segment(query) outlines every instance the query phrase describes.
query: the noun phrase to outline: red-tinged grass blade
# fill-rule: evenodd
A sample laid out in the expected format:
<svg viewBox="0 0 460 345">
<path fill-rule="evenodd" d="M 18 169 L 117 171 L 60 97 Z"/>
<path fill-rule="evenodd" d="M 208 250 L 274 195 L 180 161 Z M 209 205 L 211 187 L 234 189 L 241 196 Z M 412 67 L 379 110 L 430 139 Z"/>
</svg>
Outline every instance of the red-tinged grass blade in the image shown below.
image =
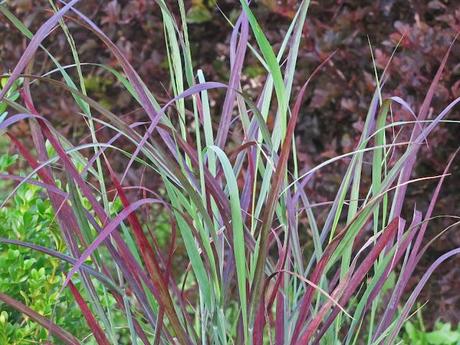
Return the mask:
<svg viewBox="0 0 460 345">
<path fill-rule="evenodd" d="M 153 345 L 159 345 L 161 338 L 161 333 L 163 328 L 164 318 L 164 307 L 160 307 L 157 320 L 157 325 L 155 330 L 155 334 L 154 338 Z"/>
<path fill-rule="evenodd" d="M 69 345 L 79 345 L 80 343 L 77 338 L 72 335 L 46 318 L 36 312 L 22 303 L 16 300 L 5 294 L 0 293 L 0 301 L 10 306 L 18 311 L 23 314 L 28 316 L 34 321 L 46 329 L 54 336 L 60 339 L 64 344 Z"/>
<path fill-rule="evenodd" d="M 258 310 L 255 317 L 254 324 L 254 331 L 252 336 L 254 345 L 259 345 L 263 344 L 263 335 L 265 324 L 265 319 L 266 305 L 264 296 L 263 295 L 261 301 L 259 304 Z"/>
<path fill-rule="evenodd" d="M 347 284 L 343 286 L 343 293 L 340 299 L 340 305 L 345 305 L 356 290 L 361 284 L 366 275 L 373 266 L 378 257 L 389 241 L 393 239 L 398 228 L 399 219 L 395 218 L 385 229 L 374 246 L 358 268 L 351 276 Z M 328 301 L 321 309 L 317 316 L 316 315 L 296 344 L 304 344 L 308 342 L 308 340 L 312 339 L 314 334 L 324 318 L 331 305 Z M 340 310 L 336 308 L 330 318 L 334 319 L 338 314 Z"/>
<path fill-rule="evenodd" d="M 175 224 L 172 224 L 172 230 L 170 247 L 168 255 L 168 260 L 166 266 L 165 281 L 169 281 L 170 275 L 171 277 L 172 262 L 174 254 L 176 242 L 177 229 Z M 155 336 L 154 340 L 153 345 L 158 345 L 160 341 L 160 337 L 163 326 L 164 318 L 164 307 L 160 306 L 159 312 L 157 320 L 157 326 L 155 332 Z"/>
<path fill-rule="evenodd" d="M 410 232 L 403 245 L 400 245 L 394 259 L 392 260 L 392 264 L 387 267 L 384 274 L 382 276 L 372 292 L 370 293 L 366 307 L 366 311 L 371 305 L 371 304 L 380 292 L 385 282 L 385 278 L 393 269 L 396 264 L 401 258 L 403 253 L 412 242 L 413 239 L 417 234 L 420 227 L 420 223 L 422 219 L 422 213 L 414 209 L 412 220 L 408 230 Z M 392 295 L 385 310 L 381 320 L 384 320 L 387 314 L 391 312 L 392 309 L 396 309 L 398 306 L 394 303 L 395 299 L 394 296 L 398 294 L 398 290 L 399 280 L 403 279 L 401 273 L 398 282 L 394 288 Z M 380 325 L 378 327 L 376 332 L 378 333 L 378 330 L 383 321 L 380 321 Z M 400 227 L 400 228 L 404 228 L 404 225 Z"/>
<path fill-rule="evenodd" d="M 155 280 L 163 278 L 161 272 L 160 264 L 159 264 L 154 251 L 150 243 L 145 235 L 139 220 L 134 212 L 128 215 L 128 221 L 134 233 L 135 240 L 138 246 L 143 259 L 151 278 Z M 120 183 L 114 173 L 110 164 L 105 156 L 104 156 L 106 164 L 110 174 L 111 179 L 116 189 L 124 208 L 126 209 L 130 207 L 130 203 Z M 163 286 L 168 283 L 164 281 L 159 285 Z"/>
<path fill-rule="evenodd" d="M 256 317 L 255 321 L 253 341 L 254 345 L 263 345 L 263 338 L 264 330 L 266 323 L 266 317 L 271 311 L 271 309 L 275 301 L 275 298 L 281 294 L 280 289 L 281 284 L 284 282 L 284 274 L 278 274 L 275 281 L 273 288 L 270 294 L 266 300 L 266 294 L 268 289 L 268 285 L 271 280 L 270 278 L 266 280 L 262 294 L 263 299 L 261 301 Z M 280 250 L 280 256 L 276 268 L 276 272 L 280 272 L 285 271 L 285 267 L 288 256 L 289 248 L 289 237 L 285 244 Z M 276 316 L 276 321 L 280 316 L 283 320 L 284 315 L 284 311 L 277 309 Z"/>
<path fill-rule="evenodd" d="M 289 237 L 284 247 L 281 249 L 280 254 L 280 258 L 278 261 L 276 269 L 277 271 L 281 271 L 286 269 L 286 268 L 290 246 Z M 280 293 L 280 289 L 281 285 L 284 280 L 284 275 L 280 274 L 277 278 L 274 285 L 272 292 L 268 300 L 267 305 L 267 310 L 270 310 L 273 305 L 275 301 L 276 296 Z"/>
<path fill-rule="evenodd" d="M 86 320 L 89 327 L 93 333 L 98 345 L 110 345 L 110 344 L 99 324 L 86 303 L 78 290 L 70 280 L 68 286 L 72 293 L 82 313 Z"/>
</svg>

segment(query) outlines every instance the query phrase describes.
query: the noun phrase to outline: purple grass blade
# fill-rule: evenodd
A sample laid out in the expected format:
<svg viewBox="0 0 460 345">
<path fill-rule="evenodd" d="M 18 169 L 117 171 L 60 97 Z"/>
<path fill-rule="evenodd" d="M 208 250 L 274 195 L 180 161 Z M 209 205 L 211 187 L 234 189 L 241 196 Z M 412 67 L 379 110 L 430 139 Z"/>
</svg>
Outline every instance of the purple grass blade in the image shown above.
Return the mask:
<svg viewBox="0 0 460 345">
<path fill-rule="evenodd" d="M 43 162 L 48 161 L 48 155 L 46 150 L 45 141 L 43 135 L 40 130 L 38 123 L 35 119 L 31 119 L 30 124 L 31 132 L 34 144 L 36 148 L 39 160 Z M 30 82 L 29 78 L 25 78 L 23 91 L 21 93 L 24 102 L 31 113 L 38 115 L 39 113 L 36 109 L 31 95 L 30 86 Z M 32 62 L 28 67 L 26 72 L 29 72 L 32 66 Z M 49 176 L 51 174 L 51 169 L 47 168 Z"/>
<path fill-rule="evenodd" d="M 77 261 L 77 259 L 59 252 L 52 249 L 31 243 L 26 242 L 22 241 L 3 238 L 0 237 L 0 243 L 10 244 L 19 246 L 31 249 L 38 252 L 51 256 L 68 263 L 74 265 Z M 119 293 L 121 292 L 112 280 L 107 276 L 87 265 L 83 264 L 81 267 L 81 269 L 90 274 L 96 278 L 104 284 L 109 290 L 113 290 Z"/>
<path fill-rule="evenodd" d="M 388 343 L 393 343 L 402 326 L 404 322 L 408 316 L 417 298 L 423 288 L 432 274 L 439 266 L 447 260 L 456 255 L 460 255 L 460 248 L 456 248 L 444 254 L 437 259 L 429 268 L 422 277 L 406 303 L 401 313 L 400 317 L 389 338 L 384 340 Z"/>
<path fill-rule="evenodd" d="M 243 10 L 242 12 L 239 21 L 241 25 L 235 27 L 232 33 L 232 42 L 235 42 L 236 38 L 238 35 L 238 30 L 240 29 L 238 45 L 236 50 L 230 70 L 230 76 L 229 87 L 224 101 L 222 113 L 216 138 L 216 145 L 222 148 L 224 147 L 228 134 L 230 126 L 232 112 L 237 94 L 236 90 L 239 88 L 243 64 L 248 44 L 249 28 L 248 18 Z"/>
<path fill-rule="evenodd" d="M 0 124 L 0 130 L 3 130 L 12 125 L 23 120 L 34 118 L 40 118 L 39 116 L 31 114 L 21 113 L 19 114 L 17 114 L 10 116 L 1 123 Z"/>
<path fill-rule="evenodd" d="M 375 340 L 390 324 L 394 314 L 397 310 L 399 298 L 401 297 L 404 288 L 411 274 L 405 274 L 408 272 L 407 267 L 408 264 L 406 263 L 395 287 L 386 308 L 373 338 Z M 410 231 L 416 233 L 419 227 L 422 220 L 422 213 L 414 209 L 413 219 L 409 227 Z M 418 233 L 417 237 L 420 237 L 420 234 Z"/>
<path fill-rule="evenodd" d="M 10 180 L 17 181 L 34 185 L 42 188 L 46 190 L 47 190 L 48 193 L 52 193 L 60 196 L 66 198 L 68 197 L 68 193 L 65 192 L 58 188 L 54 185 L 47 184 L 33 179 L 26 179 L 26 177 L 22 176 L 13 175 L 0 173 L 0 179 L 5 180 Z"/>
<path fill-rule="evenodd" d="M 263 333 L 265 325 L 265 315 L 266 307 L 265 300 L 263 297 L 260 303 L 258 310 L 256 314 L 254 322 L 252 338 L 253 340 L 253 345 L 262 345 L 263 343 L 263 338 L 264 334 Z"/>
<path fill-rule="evenodd" d="M 277 295 L 276 302 L 276 311 L 277 313 L 275 323 L 275 345 L 283 345 L 285 344 L 284 340 L 285 336 L 285 296 L 280 290 Z"/>
<path fill-rule="evenodd" d="M 266 280 L 262 295 L 263 297 L 256 315 L 253 338 L 254 345 L 262 345 L 264 340 L 263 335 L 267 316 L 270 312 L 277 296 L 281 293 L 280 290 L 281 285 L 284 281 L 284 275 L 282 272 L 286 271 L 285 265 L 286 267 L 289 251 L 289 237 L 283 247 L 279 241 L 279 239 L 277 239 L 279 255 L 279 259 L 275 269 L 275 273 Z M 267 297 L 268 284 L 271 282 L 271 278 L 276 275 L 277 276 L 271 292 Z M 278 309 L 275 317 L 281 316 L 283 313 L 278 313 Z"/>
<path fill-rule="evenodd" d="M 398 184 L 401 185 L 395 192 L 395 202 L 392 206 L 391 215 L 399 215 L 401 211 L 407 187 L 404 183 L 409 180 L 415 163 L 419 148 L 417 146 L 405 162 L 398 180 Z M 417 119 L 418 121 L 422 121 L 426 119 L 431 102 L 441 77 L 454 43 L 457 37 L 456 37 L 451 44 L 446 52 L 426 95 L 419 112 Z M 411 141 L 415 140 L 422 132 L 420 126 L 414 126 L 411 136 Z"/>
</svg>

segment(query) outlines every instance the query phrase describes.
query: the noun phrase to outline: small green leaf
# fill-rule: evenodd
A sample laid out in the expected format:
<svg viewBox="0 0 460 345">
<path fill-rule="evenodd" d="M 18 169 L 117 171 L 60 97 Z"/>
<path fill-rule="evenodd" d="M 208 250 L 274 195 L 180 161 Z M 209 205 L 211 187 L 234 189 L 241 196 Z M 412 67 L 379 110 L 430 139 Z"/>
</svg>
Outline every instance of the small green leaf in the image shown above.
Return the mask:
<svg viewBox="0 0 460 345">
<path fill-rule="evenodd" d="M 441 326 L 440 329 L 430 332 L 426 334 L 426 339 L 430 345 L 452 345 L 457 343 L 460 339 L 460 333 L 451 330 L 451 326 L 449 322 Z"/>
<path fill-rule="evenodd" d="M 0 314 L 0 323 L 5 324 L 8 320 L 8 313 L 6 311 L 2 311 Z"/>
<path fill-rule="evenodd" d="M 212 14 L 206 6 L 202 5 L 196 5 L 191 7 L 187 13 L 187 22 L 193 24 L 199 24 L 211 21 L 212 19 Z"/>
</svg>

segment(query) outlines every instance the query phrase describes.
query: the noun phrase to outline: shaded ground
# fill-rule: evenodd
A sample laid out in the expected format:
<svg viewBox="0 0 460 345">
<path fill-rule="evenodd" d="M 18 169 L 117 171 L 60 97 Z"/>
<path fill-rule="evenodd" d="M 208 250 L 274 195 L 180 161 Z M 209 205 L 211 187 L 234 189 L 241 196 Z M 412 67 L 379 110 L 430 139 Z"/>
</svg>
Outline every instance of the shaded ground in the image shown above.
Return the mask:
<svg viewBox="0 0 460 345">
<path fill-rule="evenodd" d="M 398 41 L 405 36 L 388 70 L 389 79 L 385 87 L 386 94 L 401 96 L 417 111 L 439 64 L 460 26 L 460 3 L 452 1 L 432 1 L 400 0 L 360 1 L 322 0 L 312 1 L 299 58 L 295 92 L 315 66 L 333 51 L 337 51 L 333 60 L 313 82 L 307 97 L 297 129 L 299 156 L 305 166 L 312 166 L 329 157 L 352 150 L 357 141 L 375 84 L 367 34 L 373 47 L 377 66 L 382 72 Z M 168 73 L 165 60 L 161 16 L 158 8 L 143 0 L 119 1 L 82 1 L 79 8 L 97 22 L 127 55 L 144 79 L 160 98 L 169 99 Z M 228 46 L 230 27 L 219 11 L 213 10 L 211 22 L 190 25 L 190 33 L 196 66 L 202 68 L 208 80 L 228 80 Z M 460 319 L 460 259 L 449 261 L 436 272 L 420 300 L 431 300 L 425 312 L 428 321 L 438 318 L 458 323 Z M 459 147 L 460 125 L 442 125 L 431 137 L 428 145 L 419 153 L 422 160 L 417 173 L 420 177 L 441 173 L 449 156 Z M 92 74 L 90 92 L 118 113 L 131 117 L 137 116 L 127 95 L 100 70 L 94 67 L 84 67 L 86 73 Z M 270 41 L 278 47 L 287 28 L 296 1 L 285 0 L 274 6 L 275 1 L 262 1 L 272 6 L 259 5 L 255 11 Z M 454 46 L 431 110 L 434 116 L 451 100 L 460 96 L 460 42 Z M 41 111 L 62 123 L 69 136 L 81 137 L 80 129 L 74 119 L 67 116 L 69 102 L 65 102 L 65 96 L 49 98 L 46 87 L 35 90 Z M 25 39 L 0 16 L 0 67 L 5 71 L 13 67 L 24 48 Z M 110 64 L 116 63 L 97 40 L 75 24 L 70 24 L 83 61 Z M 434 214 L 457 214 L 460 200 L 460 159 L 456 159 L 451 176 L 446 182 L 442 197 Z M 47 1 L 16 0 L 8 2 L 20 18 L 33 30 L 49 15 Z M 342 176 L 344 164 L 318 174 L 311 188 L 312 199 L 318 202 L 329 200 Z M 435 243 L 425 257 L 419 271 L 413 281 L 415 285 L 420 275 L 441 253 L 460 245 L 460 233 L 454 229 Z M 426 209 L 434 184 L 422 184 L 409 188 L 408 213 L 416 203 L 422 211 Z M 63 35 L 52 34 L 44 44 L 63 61 L 71 63 L 70 52 Z M 254 86 L 264 82 L 259 76 L 260 68 L 252 57 L 248 57 L 248 66 L 244 72 Z M 231 18 L 236 7 L 234 0 L 219 0 L 220 9 Z M 429 235 L 433 236 L 451 222 L 446 220 L 432 222 Z M 50 63 L 43 57 L 37 57 L 34 72 L 46 71 Z M 449 119 L 460 119 L 459 111 L 453 111 Z M 394 113 L 396 117 L 407 118 L 407 114 Z"/>
</svg>

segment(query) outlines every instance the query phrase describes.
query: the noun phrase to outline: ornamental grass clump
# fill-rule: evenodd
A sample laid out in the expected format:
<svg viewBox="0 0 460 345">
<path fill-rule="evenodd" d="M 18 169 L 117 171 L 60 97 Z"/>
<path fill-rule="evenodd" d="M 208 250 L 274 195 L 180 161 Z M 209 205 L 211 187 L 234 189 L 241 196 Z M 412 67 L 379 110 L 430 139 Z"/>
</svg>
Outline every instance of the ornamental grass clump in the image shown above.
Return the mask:
<svg viewBox="0 0 460 345">
<path fill-rule="evenodd" d="M 171 99 L 163 102 L 153 95 L 121 50 L 85 15 L 76 8 L 78 0 L 53 4 L 54 14 L 33 34 L 2 4 L 0 12 L 31 41 L 11 73 L 3 77 L 0 99 L 9 111 L 0 124 L 1 131 L 29 169 L 23 177 L 5 173 L 4 177 L 15 181 L 4 204 L 25 184 L 38 185 L 49 199 L 65 246 L 64 252 L 14 238 L 14 234 L 0 241 L 12 247 L 26 247 L 61 260 L 65 277 L 61 289 L 71 293 L 92 333 L 81 340 L 54 322 L 56 315 L 46 318 L 34 312 L 29 306 L 0 292 L 0 300 L 23 313 L 47 330 L 51 338 L 66 344 L 121 344 L 120 332 L 128 332 L 130 344 L 394 344 L 420 293 L 435 268 L 459 252 L 460 248 L 446 253 L 435 261 L 408 296 L 405 289 L 427 247 L 425 235 L 454 154 L 442 175 L 411 179 L 419 150 L 460 99 L 456 99 L 433 117 L 428 116 L 431 103 L 449 55 L 447 51 L 418 111 L 398 97 L 383 97 L 387 74 L 376 71 L 376 89 L 371 98 L 362 133 L 355 150 L 328 160 L 309 170 L 299 165 L 295 129 L 311 81 L 334 56 L 329 56 L 307 76 L 301 89 L 293 86 L 298 54 L 309 3 L 302 0 L 278 51 L 274 51 L 246 0 L 240 0 L 241 13 L 232 26 L 230 45 L 230 73 L 228 81 L 208 81 L 203 71 L 194 67 L 183 0 L 178 0 L 179 16 L 173 15 L 166 0 L 155 1 L 162 15 L 170 77 Z M 85 71 L 89 66 L 103 70 L 142 108 L 142 120 L 130 122 L 90 96 L 85 87 Z M 75 102 L 70 115 L 78 118 L 87 135 L 82 142 L 73 143 L 53 125 L 62 120 L 42 114 L 34 99 L 34 90 L 44 86 L 59 91 L 48 95 Z M 348 165 L 333 202 L 316 205 L 305 190 L 317 171 L 344 160 Z M 80 25 L 103 43 L 119 65 L 115 68 L 81 61 L 68 24 L 69 20 Z M 242 69 L 249 55 L 257 57 L 267 76 L 257 97 L 250 97 L 243 89 Z M 427 209 L 407 212 L 406 189 L 425 180 L 437 180 Z M 63 66 L 46 47 L 45 39 L 59 30 L 65 34 L 74 63 Z M 39 76 L 34 70 L 34 56 L 41 49 L 54 64 L 53 69 Z M 30 136 L 15 138 L 10 129 L 20 123 L 29 124 Z M 20 98 L 12 99 L 10 90 L 21 77 Z M 411 113 L 407 121 L 393 122 L 393 112 Z M 215 95 L 224 95 L 223 105 L 213 102 Z M 269 114 L 274 115 L 273 126 L 268 125 Z M 111 138 L 99 134 L 102 127 Z M 239 137 L 228 134 L 241 129 Z M 399 132 L 409 133 L 407 141 Z M 319 211 L 328 213 L 323 220 Z"/>
</svg>

